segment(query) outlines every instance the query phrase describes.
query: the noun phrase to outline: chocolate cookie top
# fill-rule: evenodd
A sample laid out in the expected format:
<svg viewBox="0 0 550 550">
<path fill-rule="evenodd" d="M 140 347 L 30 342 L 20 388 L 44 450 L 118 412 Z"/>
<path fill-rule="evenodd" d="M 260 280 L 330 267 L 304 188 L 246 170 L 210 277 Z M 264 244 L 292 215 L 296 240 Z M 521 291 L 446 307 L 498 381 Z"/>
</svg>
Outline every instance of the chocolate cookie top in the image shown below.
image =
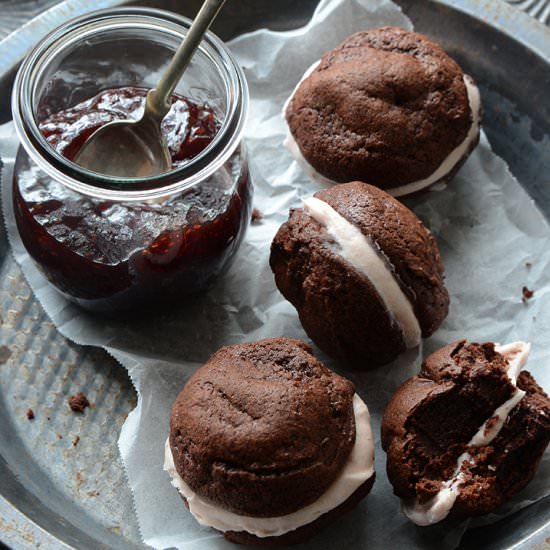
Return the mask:
<svg viewBox="0 0 550 550">
<path fill-rule="evenodd" d="M 528 372 L 520 370 L 527 356 L 528 346 L 520 342 L 495 348 L 494 343 L 478 344 L 461 341 L 442 348 L 426 359 L 419 374 L 405 382 L 393 396 L 385 411 L 382 423 L 382 445 L 387 454 L 387 472 L 395 493 L 404 500 L 406 513 L 414 522 L 424 525 L 440 520 L 450 511 L 456 517 L 477 515 L 490 512 L 525 486 L 533 476 L 541 456 L 550 440 L 550 401 Z"/>
<path fill-rule="evenodd" d="M 286 117 L 291 133 L 308 163 L 321 174 L 337 182 L 360 180 L 385 188 L 400 186 L 429 177 L 457 146 L 465 140 L 473 121 L 463 71 L 439 46 L 420 34 L 393 27 L 385 27 L 355 34 L 322 57 L 319 64 L 297 88 L 286 110 Z"/>
<path fill-rule="evenodd" d="M 170 424 L 170 444 L 177 472 L 197 494 L 228 510 L 244 515 L 260 517 L 274 517 L 291 513 L 316 500 L 334 481 L 346 461 L 355 442 L 355 425 L 353 407 L 354 386 L 351 382 L 330 371 L 315 359 L 309 346 L 300 341 L 283 338 L 277 338 L 222 348 L 201 368 L 189 380 L 173 406 Z"/>
<path fill-rule="evenodd" d="M 348 364 L 363 368 L 386 363 L 408 347 L 418 346 L 421 335 L 428 336 L 436 330 L 447 315 L 449 298 L 443 282 L 443 268 L 437 244 L 431 233 L 409 209 L 382 190 L 358 181 L 339 185 L 314 194 L 316 209 L 321 201 L 333 212 L 324 219 L 312 211 L 312 198 L 305 201 L 304 208 L 291 211 L 289 220 L 281 226 L 272 243 L 270 262 L 279 290 L 297 309 L 306 332 L 326 353 Z M 338 227 L 327 227 L 335 216 Z M 341 220 L 349 227 L 342 227 Z"/>
</svg>

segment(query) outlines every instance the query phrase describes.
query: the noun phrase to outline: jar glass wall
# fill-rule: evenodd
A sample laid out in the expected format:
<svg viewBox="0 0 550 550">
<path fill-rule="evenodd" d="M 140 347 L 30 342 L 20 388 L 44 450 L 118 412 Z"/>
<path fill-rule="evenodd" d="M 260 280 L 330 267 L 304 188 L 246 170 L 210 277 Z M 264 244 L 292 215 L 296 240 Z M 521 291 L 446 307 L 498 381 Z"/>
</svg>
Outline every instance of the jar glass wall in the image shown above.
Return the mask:
<svg viewBox="0 0 550 550">
<path fill-rule="evenodd" d="M 118 179 L 85 170 L 70 161 L 69 147 L 81 142 L 87 131 L 105 123 L 104 103 L 116 96 L 108 116 L 126 117 L 129 104 L 135 105 L 144 89 L 153 87 L 187 30 L 190 22 L 172 14 L 149 9 L 127 8 L 99 12 L 71 22 L 52 33 L 31 53 L 17 75 L 12 103 L 14 120 L 22 145 L 18 152 L 14 176 L 14 202 L 17 225 L 25 248 L 51 283 L 68 298 L 91 310 L 114 314 L 174 305 L 190 294 L 206 289 L 228 267 L 243 237 L 250 216 L 251 186 L 245 149 L 241 139 L 248 103 L 247 88 L 241 71 L 223 44 L 209 33 L 175 91 L 179 115 L 165 119 L 166 133 L 172 149 L 189 153 L 185 160 L 175 162 L 173 171 L 150 178 Z M 212 135 L 202 135 L 214 124 L 208 117 L 216 121 Z M 141 106 L 136 107 L 131 116 L 139 117 Z M 59 133 L 65 130 L 67 117 L 71 124 L 68 133 Z M 99 93 L 99 100 L 82 104 Z M 125 88 L 128 96 L 121 97 L 119 88 Z"/>
</svg>

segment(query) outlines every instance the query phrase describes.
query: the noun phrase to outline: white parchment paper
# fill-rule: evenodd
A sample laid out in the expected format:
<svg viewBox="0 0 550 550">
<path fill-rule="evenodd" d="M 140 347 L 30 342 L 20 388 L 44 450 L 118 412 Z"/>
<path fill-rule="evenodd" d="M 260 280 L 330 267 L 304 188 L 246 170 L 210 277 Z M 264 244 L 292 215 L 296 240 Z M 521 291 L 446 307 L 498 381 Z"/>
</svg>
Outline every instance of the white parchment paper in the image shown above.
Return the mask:
<svg viewBox="0 0 550 550">
<path fill-rule="evenodd" d="M 277 292 L 268 263 L 270 241 L 290 210 L 318 189 L 298 168 L 281 145 L 286 131 L 280 113 L 282 105 L 307 67 L 352 32 L 388 24 L 412 27 L 396 5 L 384 0 L 322 0 L 311 22 L 306 27 L 281 34 L 262 30 L 236 39 L 230 45 L 245 70 L 250 85 L 251 111 L 246 133 L 256 190 L 254 202 L 264 215 L 262 222 L 251 226 L 233 267 L 211 292 L 190 302 L 185 310 L 158 318 L 131 322 L 99 321 L 61 298 L 41 276 L 26 253 L 16 232 L 11 204 L 11 178 L 17 141 L 10 123 L 0 128 L 0 150 L 3 162 L 2 192 L 4 215 L 13 252 L 40 303 L 63 335 L 77 343 L 103 347 L 126 367 L 139 395 L 138 405 L 125 422 L 118 442 L 134 497 L 141 532 L 146 543 L 159 549 L 173 547 L 202 550 L 233 548 L 219 534 L 194 522 L 162 468 L 171 404 L 191 373 L 222 345 L 281 335 L 306 339 L 293 308 Z M 388 366 L 368 373 L 344 372 L 328 359 L 327 364 L 352 379 L 371 411 L 376 442 L 376 482 L 370 495 L 353 511 L 301 548 L 319 549 L 392 548 L 442 549 L 456 547 L 468 523 L 419 529 L 405 519 L 385 475 L 385 456 L 380 447 L 379 432 L 381 415 L 390 396 L 401 382 L 419 370 L 421 356 L 456 339 L 507 342 L 519 339 L 531 341 L 534 347 L 528 366 L 541 384 L 549 390 L 550 332 L 550 228 L 528 196 L 484 139 L 450 186 L 406 201 L 433 231 L 439 243 L 446 268 L 452 308 L 442 328 L 419 350 L 412 350 Z M 499 512 L 505 515 L 550 493 L 550 462 L 548 452 L 532 484 Z M 521 301 L 523 285 L 535 290 L 535 296 L 526 305 Z M 493 514 L 483 521 L 495 521 L 502 516 Z"/>
</svg>

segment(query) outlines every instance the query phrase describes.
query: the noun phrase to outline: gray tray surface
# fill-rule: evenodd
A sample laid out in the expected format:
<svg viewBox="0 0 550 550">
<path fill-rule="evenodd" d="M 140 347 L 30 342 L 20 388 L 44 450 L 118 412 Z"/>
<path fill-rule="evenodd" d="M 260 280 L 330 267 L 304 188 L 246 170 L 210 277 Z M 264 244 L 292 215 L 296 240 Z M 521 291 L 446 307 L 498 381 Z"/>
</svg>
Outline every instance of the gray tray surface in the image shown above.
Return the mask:
<svg viewBox="0 0 550 550">
<path fill-rule="evenodd" d="M 137 400 L 125 370 L 103 351 L 71 344 L 56 331 L 33 296 L 9 252 L 3 226 L 0 231 L 0 418 L 0 540 L 13 548 L 118 548 L 122 549 L 143 548 L 116 443 L 122 423 Z M 495 151 L 507 160 L 512 170 L 550 220 L 550 103 L 550 31 L 526 15 L 496 0 L 452 0 L 438 1 L 398 0 L 418 30 L 431 36 L 445 47 L 481 85 L 485 117 L 484 126 Z M 261 26 L 285 30 L 305 23 L 315 7 L 316 0 L 242 0 L 227 4 L 214 29 L 224 39 Z M 9 120 L 9 96 L 15 68 L 35 40 L 69 17 L 90 10 L 91 3 L 81 0 L 70 0 L 52 8 L 0 42 L 0 123 Z M 460 548 L 542 548 L 550 532 L 550 509 L 547 499 L 491 527 L 470 531 L 463 541 Z M 8 2 L 2 5 L 18 4 L 21 8 L 17 17 L 0 23 L 0 38 L 52 2 Z M 198 8 L 199 1 L 154 0 L 132 3 L 160 7 L 192 16 Z M 84 390 L 93 406 L 82 414 L 72 412 L 67 403 L 68 396 Z M 546 2 L 515 1 L 544 20 Z M 117 0 L 97 0 L 95 7 L 125 3 Z M 29 407 L 35 412 L 35 420 L 26 419 Z"/>
</svg>

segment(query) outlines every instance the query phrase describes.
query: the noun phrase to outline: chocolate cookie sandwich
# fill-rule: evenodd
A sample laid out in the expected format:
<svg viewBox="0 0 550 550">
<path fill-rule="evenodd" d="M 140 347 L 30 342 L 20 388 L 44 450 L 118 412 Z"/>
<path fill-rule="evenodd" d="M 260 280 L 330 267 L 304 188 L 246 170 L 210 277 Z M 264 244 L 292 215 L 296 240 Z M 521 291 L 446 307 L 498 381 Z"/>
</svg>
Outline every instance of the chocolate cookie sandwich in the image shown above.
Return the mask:
<svg viewBox="0 0 550 550">
<path fill-rule="evenodd" d="M 459 168 L 479 141 L 481 107 L 479 91 L 473 80 L 436 44 L 420 34 L 393 27 L 385 27 L 352 35 L 310 67 L 285 105 L 283 114 L 287 122 L 289 133 L 285 144 L 306 173 L 324 183 L 339 183 L 359 180 L 378 186 L 397 196 L 416 192 L 435 184 L 448 181 Z"/>
<path fill-rule="evenodd" d="M 523 342 L 501 345 L 491 343 L 479 344 L 460 341 L 442 348 L 426 359 L 419 374 L 405 382 L 395 393 L 387 407 L 382 422 L 382 445 L 387 454 L 387 473 L 396 493 L 402 500 L 404 513 L 416 524 L 424 526 L 438 522 L 447 517 L 461 518 L 489 513 L 516 494 L 529 483 L 550 440 L 550 400 L 528 372 L 523 369 L 531 346 Z"/>
<path fill-rule="evenodd" d="M 270 545 L 295 543 L 306 539 L 346 510 L 352 507 L 369 492 L 374 481 L 374 449 L 368 408 L 356 393 L 352 382 L 332 372 L 314 357 L 309 346 L 297 340 L 277 338 L 222 348 L 190 378 L 173 405 L 164 466 L 192 514 L 200 523 L 221 531 L 228 540 L 240 543 Z"/>
<path fill-rule="evenodd" d="M 278 289 L 296 308 L 305 331 L 327 354 L 347 364 L 361 368 L 368 368 L 389 362 L 406 349 L 418 346 L 422 338 L 431 335 L 441 324 L 448 312 L 449 297 L 443 282 L 443 267 L 435 239 L 414 213 L 384 191 L 361 182 L 352 182 L 321 191 L 304 201 L 303 208 L 291 210 L 288 221 L 281 226 L 272 243 L 270 263 Z"/>
</svg>

